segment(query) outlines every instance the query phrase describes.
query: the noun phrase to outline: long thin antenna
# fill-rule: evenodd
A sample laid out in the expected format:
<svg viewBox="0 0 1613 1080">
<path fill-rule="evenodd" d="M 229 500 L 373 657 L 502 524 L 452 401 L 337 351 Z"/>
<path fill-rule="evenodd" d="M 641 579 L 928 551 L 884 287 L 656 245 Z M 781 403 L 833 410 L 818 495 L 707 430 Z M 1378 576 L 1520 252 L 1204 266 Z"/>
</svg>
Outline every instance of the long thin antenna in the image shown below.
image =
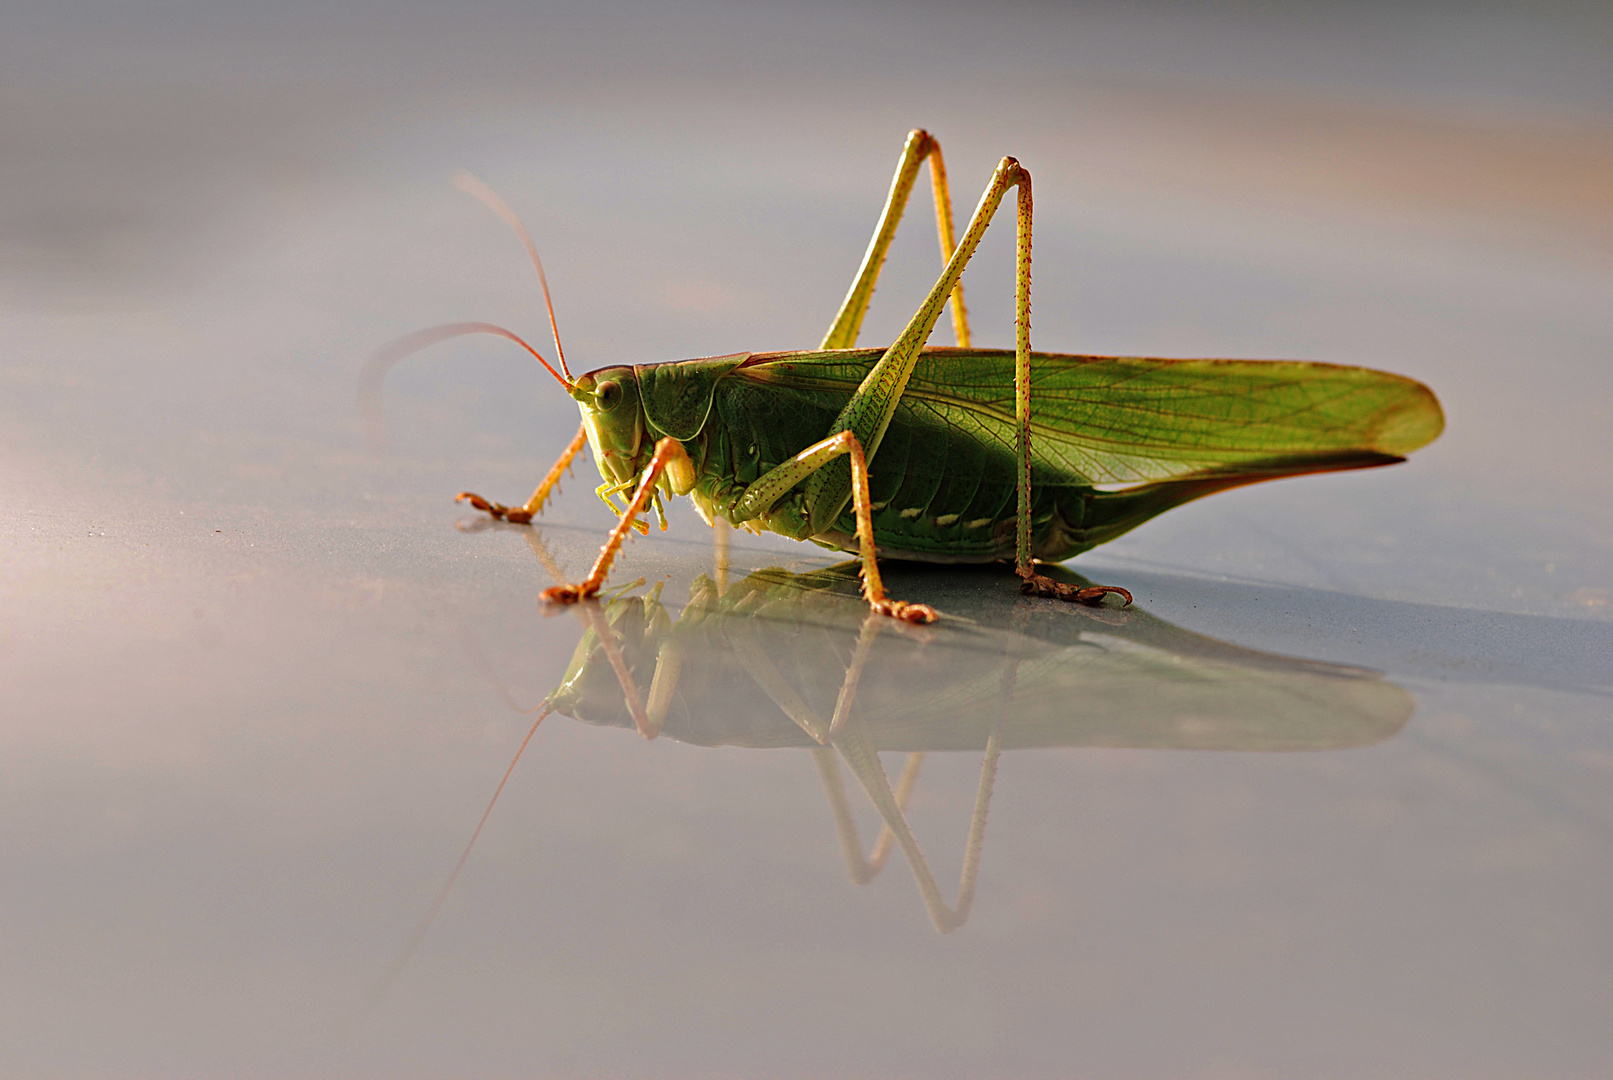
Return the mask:
<svg viewBox="0 0 1613 1080">
<path fill-rule="evenodd" d="M 549 288 L 537 249 L 529 233 L 512 209 L 487 185 L 468 171 L 460 170 L 454 174 L 453 183 L 462 191 L 476 198 L 498 215 L 516 232 L 526 249 L 539 278 L 559 361 L 568 381 L 571 377 L 560 338 Z"/>
</svg>

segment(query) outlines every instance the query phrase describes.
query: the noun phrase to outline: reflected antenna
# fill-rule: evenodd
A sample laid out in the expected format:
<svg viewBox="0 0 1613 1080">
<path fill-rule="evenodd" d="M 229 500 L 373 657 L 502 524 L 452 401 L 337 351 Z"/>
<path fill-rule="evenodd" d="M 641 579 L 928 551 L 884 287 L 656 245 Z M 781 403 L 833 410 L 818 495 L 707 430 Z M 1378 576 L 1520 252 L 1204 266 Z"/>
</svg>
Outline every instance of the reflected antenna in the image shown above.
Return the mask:
<svg viewBox="0 0 1613 1080">
<path fill-rule="evenodd" d="M 404 947 L 370 993 L 357 1020 L 361 1020 L 374 1009 L 417 951 L 452 890 L 517 763 L 542 722 L 553 710 L 553 706 L 546 701 L 516 751 L 451 873 L 434 900 L 410 936 Z"/>
</svg>

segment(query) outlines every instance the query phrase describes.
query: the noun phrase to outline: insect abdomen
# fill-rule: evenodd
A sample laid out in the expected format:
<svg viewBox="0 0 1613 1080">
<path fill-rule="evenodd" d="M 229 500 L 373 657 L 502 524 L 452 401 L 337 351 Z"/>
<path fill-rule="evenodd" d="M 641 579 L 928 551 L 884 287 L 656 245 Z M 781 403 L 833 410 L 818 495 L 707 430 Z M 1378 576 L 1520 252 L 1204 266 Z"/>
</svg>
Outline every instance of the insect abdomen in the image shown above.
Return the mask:
<svg viewBox="0 0 1613 1080">
<path fill-rule="evenodd" d="M 869 467 L 875 541 L 882 554 L 900 558 L 955 563 L 993 561 L 1014 556 L 1017 503 L 1016 462 L 1012 451 L 974 437 L 920 408 L 904 407 L 897 412 Z M 759 390 L 739 380 L 719 383 L 710 421 L 700 437 L 700 490 L 721 512 L 730 508 L 752 481 L 830 433 L 842 402 L 841 395 L 777 386 Z M 1089 487 L 1061 477 L 1044 476 L 1040 468 L 1032 489 L 1033 550 L 1042 558 L 1067 558 L 1086 547 L 1076 535 L 1085 519 Z M 794 503 L 801 493 L 797 487 L 761 523 L 794 539 L 808 539 L 838 550 L 857 551 L 853 511 L 849 502 L 831 529 L 812 537 Z"/>
</svg>

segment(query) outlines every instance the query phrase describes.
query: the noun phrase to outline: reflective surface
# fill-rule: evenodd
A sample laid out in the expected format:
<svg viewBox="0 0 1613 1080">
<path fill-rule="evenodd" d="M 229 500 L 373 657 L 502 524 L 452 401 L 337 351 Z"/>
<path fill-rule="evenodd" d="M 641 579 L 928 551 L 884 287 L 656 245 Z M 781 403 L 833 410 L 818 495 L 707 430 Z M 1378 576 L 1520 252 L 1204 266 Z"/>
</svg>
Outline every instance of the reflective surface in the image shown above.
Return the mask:
<svg viewBox="0 0 1613 1080">
<path fill-rule="evenodd" d="M 701 575 L 688 605 L 673 620 L 657 594 L 618 596 L 597 613 L 583 611 L 588 629 L 559 689 L 548 701 L 560 711 L 593 724 L 623 726 L 702 745 L 777 747 L 833 743 L 836 730 L 855 720 L 879 750 L 981 750 L 995 736 L 1008 748 L 1102 746 L 1213 750 L 1335 749 L 1376 743 L 1398 732 L 1413 710 L 1410 696 L 1363 671 L 1248 650 L 1184 631 L 1137 610 L 1027 604 L 990 587 L 958 590 L 937 629 L 912 629 L 869 614 L 860 600 L 854 564 L 845 564 L 811 575 L 763 569 L 728 587 Z M 916 579 L 941 599 L 970 578 L 965 573 Z M 1092 584 L 1065 573 L 1072 584 Z"/>
<path fill-rule="evenodd" d="M 650 739 L 664 735 L 701 746 L 807 747 L 819 769 L 852 881 L 872 881 L 895 842 L 908 862 L 932 922 L 943 934 L 963 926 L 971 909 L 998 760 L 1003 750 L 1091 746 L 1162 749 L 1269 751 L 1339 749 L 1379 742 L 1396 734 L 1413 711 L 1411 696 L 1365 671 L 1255 652 L 1186 632 L 1136 611 L 1014 602 L 1004 590 L 950 591 L 938 576 L 922 580 L 948 601 L 942 626 L 917 628 L 868 611 L 854 562 L 804 576 L 769 568 L 727 585 L 727 553 L 719 549 L 716 579 L 697 577 L 688 604 L 673 622 L 655 587 L 647 596 L 623 595 L 577 611 L 587 629 L 560 686 L 543 705 L 595 725 L 632 727 Z M 947 906 L 904 812 L 927 753 L 963 749 L 985 754 L 956 905 Z M 865 858 L 840 773 L 844 761 L 883 820 L 880 840 Z M 909 752 L 900 780 L 894 789 L 877 756 L 892 749 Z M 1093 584 L 1053 567 L 1049 571 L 1077 589 Z"/>
<path fill-rule="evenodd" d="M 1605 910 L 1613 875 L 1613 417 L 1613 165 L 1607 23 L 1596 11 L 1338 14 L 1026 9 L 1000 14 L 695 8 L 416 13 L 19 12 L 6 30 L 0 250 L 0 1071 L 10 1075 L 1586 1076 L 1607 1070 L 1613 945 Z M 523 213 L 542 245 L 573 367 L 815 344 L 855 269 L 905 131 L 921 123 L 940 135 L 960 203 L 1011 152 L 1037 177 L 1035 340 L 1039 348 L 1361 362 L 1421 378 L 1441 395 L 1449 429 L 1405 466 L 1234 491 L 1173 512 L 1068 567 L 1139 597 L 1131 613 L 1021 600 L 998 574 L 892 568 L 892 590 L 960 617 L 922 636 L 884 628 L 870 641 L 829 757 L 806 729 L 835 716 L 865 625 L 828 552 L 739 536 L 719 590 L 710 534 L 687 509 L 627 551 L 613 608 L 627 680 L 666 729 L 646 742 L 588 615 L 544 616 L 539 537 L 564 574 L 583 572 L 609 523 L 587 463 L 538 530 L 479 526 L 448 500 L 460 489 L 520 499 L 575 430 L 575 410 L 532 365 L 494 341 L 447 345 L 402 364 L 387 383 L 388 448 L 363 449 L 355 392 L 363 356 L 387 338 L 432 322 L 484 317 L 542 337 L 535 283 L 503 225 L 444 183 L 454 167 L 474 169 Z M 899 237 L 864 338 L 890 338 L 936 272 L 923 210 Z M 991 233 L 967 279 L 981 342 L 1011 341 L 1008 234 Z M 909 750 L 928 753 L 900 818 L 913 830 L 876 875 L 880 782 L 849 739 L 867 737 L 896 797 Z M 420 946 L 396 969 L 543 700 L 569 708 L 543 721 Z M 957 897 L 972 828 L 983 837 L 968 921 L 938 936 Z"/>
</svg>

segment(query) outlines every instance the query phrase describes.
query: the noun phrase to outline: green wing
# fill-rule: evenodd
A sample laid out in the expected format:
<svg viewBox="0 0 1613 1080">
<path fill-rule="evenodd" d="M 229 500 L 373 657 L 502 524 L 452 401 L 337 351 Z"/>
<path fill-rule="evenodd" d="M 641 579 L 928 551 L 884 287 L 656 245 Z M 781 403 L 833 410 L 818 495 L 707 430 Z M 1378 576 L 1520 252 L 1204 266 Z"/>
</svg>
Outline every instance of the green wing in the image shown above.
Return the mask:
<svg viewBox="0 0 1613 1080">
<path fill-rule="evenodd" d="M 1443 429 L 1443 415 L 1433 392 L 1415 380 L 1369 369 L 1309 362 L 1194 359 L 1182 360 L 1034 353 L 1032 363 L 1032 449 L 1036 471 L 1094 485 L 1126 485 L 1194 477 L 1248 477 L 1388 462 L 1432 441 Z M 945 424 L 1011 453 L 1015 452 L 1013 351 L 933 348 L 922 354 L 900 406 L 913 422 Z M 756 354 L 734 375 L 809 392 L 850 395 L 882 353 L 881 349 Z"/>
</svg>

